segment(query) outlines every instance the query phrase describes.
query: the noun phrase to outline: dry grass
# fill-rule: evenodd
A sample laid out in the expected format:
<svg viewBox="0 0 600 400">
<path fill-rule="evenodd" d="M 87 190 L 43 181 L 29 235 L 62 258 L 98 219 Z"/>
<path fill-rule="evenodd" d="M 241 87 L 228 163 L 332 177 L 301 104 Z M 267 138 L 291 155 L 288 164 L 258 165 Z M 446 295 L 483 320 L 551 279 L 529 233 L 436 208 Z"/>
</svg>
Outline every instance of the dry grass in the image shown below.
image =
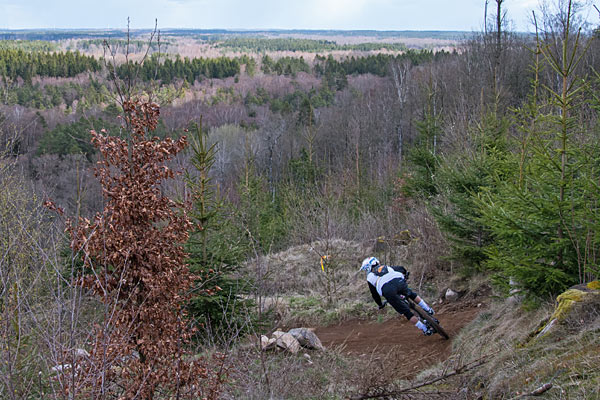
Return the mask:
<svg viewBox="0 0 600 400">
<path fill-rule="evenodd" d="M 512 305 L 509 301 L 492 305 L 490 309 L 480 314 L 455 340 L 453 354 L 449 362 L 469 362 L 487 355 L 493 355 L 489 362 L 456 384 L 475 398 L 482 396 L 486 398 L 512 398 L 521 394 L 530 392 L 546 383 L 553 383 L 553 388 L 544 394 L 544 398 L 555 399 L 597 399 L 600 392 L 600 371 L 597 366 L 600 365 L 600 340 L 598 336 L 600 329 L 600 319 L 599 304 L 589 304 L 574 310 L 570 317 L 554 331 L 548 335 L 538 339 L 531 339 L 542 321 L 552 313 L 553 304 L 549 302 L 532 311 L 524 311 L 519 305 Z"/>
<path fill-rule="evenodd" d="M 246 278 L 255 282 L 253 290 L 261 307 L 274 309 L 279 318 L 279 325 L 301 324 L 316 325 L 337 322 L 348 318 L 369 316 L 374 304 L 366 284 L 364 274 L 359 271 L 360 264 L 365 257 L 376 254 L 382 262 L 394 265 L 406 265 L 411 271 L 415 288 L 419 287 L 427 297 L 435 298 L 439 287 L 432 283 L 426 284 L 436 265 L 426 266 L 419 263 L 413 268 L 408 261 L 412 259 L 427 246 L 416 240 L 402 245 L 383 246 L 378 252 L 374 252 L 375 239 L 363 243 L 337 239 L 317 241 L 306 245 L 295 246 L 281 252 L 252 260 L 245 265 L 243 274 Z M 323 255 L 329 256 L 323 269 L 320 260 Z"/>
<path fill-rule="evenodd" d="M 348 318 L 369 316 L 374 304 L 366 284 L 364 274 L 359 272 L 359 265 L 365 257 L 375 255 L 386 265 L 405 265 L 411 273 L 410 285 L 427 299 L 435 300 L 441 290 L 447 287 L 451 266 L 439 261 L 447 246 L 434 222 L 425 209 L 416 207 L 406 216 L 391 206 L 384 215 L 363 217 L 355 229 L 341 217 L 323 226 L 320 221 L 330 221 L 334 211 L 322 218 L 299 218 L 295 233 L 305 236 L 303 242 L 311 244 L 294 246 L 284 251 L 255 259 L 247 263 L 243 273 L 246 279 L 255 282 L 253 290 L 260 305 L 273 304 L 279 317 L 278 323 L 288 325 L 293 324 L 322 325 L 340 321 Z M 327 256 L 327 263 L 321 268 L 321 256 Z M 338 237 L 359 238 L 364 240 L 345 240 Z"/>
<path fill-rule="evenodd" d="M 369 245 L 337 239 L 326 241 L 318 241 L 310 244 L 291 247 L 287 250 L 256 259 L 246 264 L 244 274 L 255 282 L 254 293 L 260 294 L 260 303 L 275 308 L 282 324 L 296 323 L 315 324 L 326 321 L 333 322 L 341 315 L 361 314 L 361 304 L 368 301 L 364 278 L 358 271 L 361 260 L 370 253 L 371 249 Z M 326 264 L 321 268 L 321 256 L 328 256 Z"/>
<path fill-rule="evenodd" d="M 324 352 L 304 350 L 295 355 L 283 352 L 261 352 L 258 343 L 249 343 L 232 351 L 229 358 L 232 368 L 228 385 L 222 399 L 343 399 L 367 386 L 372 380 L 372 371 L 377 371 L 380 360 L 375 357 L 356 358 L 348 355 L 337 349 L 329 349 Z"/>
</svg>

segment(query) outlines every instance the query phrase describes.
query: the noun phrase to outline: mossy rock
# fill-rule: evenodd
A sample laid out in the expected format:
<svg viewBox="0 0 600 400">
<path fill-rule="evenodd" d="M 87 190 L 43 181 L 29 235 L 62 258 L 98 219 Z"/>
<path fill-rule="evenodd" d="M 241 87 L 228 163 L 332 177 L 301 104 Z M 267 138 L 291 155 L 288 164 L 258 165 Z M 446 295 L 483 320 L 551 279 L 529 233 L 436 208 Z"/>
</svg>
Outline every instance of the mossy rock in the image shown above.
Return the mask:
<svg viewBox="0 0 600 400">
<path fill-rule="evenodd" d="M 590 282 L 585 286 L 589 289 L 594 290 L 600 290 L 600 281 L 596 280 L 594 281 Z"/>
<path fill-rule="evenodd" d="M 577 289 L 569 289 L 557 297 L 558 306 L 549 320 L 556 319 L 560 322 L 564 320 L 568 316 L 574 305 L 578 302 L 583 302 L 588 295 L 588 293 L 584 291 Z"/>
<path fill-rule="evenodd" d="M 559 323 L 563 323 L 569 316 L 577 304 L 585 307 L 585 303 L 590 303 L 590 305 L 595 307 L 595 304 L 600 297 L 600 290 L 595 288 L 600 288 L 598 281 L 594 281 L 587 284 L 576 285 L 572 287 L 558 296 L 557 299 L 558 304 L 551 317 L 541 324 L 532 336 L 539 338 L 551 332 Z"/>
</svg>

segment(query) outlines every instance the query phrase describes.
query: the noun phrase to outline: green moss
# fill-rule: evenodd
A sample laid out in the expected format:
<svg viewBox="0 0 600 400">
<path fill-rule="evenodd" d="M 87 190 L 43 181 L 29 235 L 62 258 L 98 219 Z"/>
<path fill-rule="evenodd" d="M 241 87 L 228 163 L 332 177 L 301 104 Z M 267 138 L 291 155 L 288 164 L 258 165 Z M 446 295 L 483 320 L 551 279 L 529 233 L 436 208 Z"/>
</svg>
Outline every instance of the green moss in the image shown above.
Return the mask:
<svg viewBox="0 0 600 400">
<path fill-rule="evenodd" d="M 594 290 L 600 290 L 600 281 L 596 280 L 591 282 L 590 281 L 587 285 L 587 288 Z"/>
<path fill-rule="evenodd" d="M 563 321 L 568 315 L 572 308 L 575 303 L 580 302 L 586 297 L 587 293 L 580 290 L 575 289 L 571 289 L 566 291 L 557 297 L 558 305 L 556 309 L 550 319 L 551 320 L 556 318 L 559 321 Z"/>
</svg>

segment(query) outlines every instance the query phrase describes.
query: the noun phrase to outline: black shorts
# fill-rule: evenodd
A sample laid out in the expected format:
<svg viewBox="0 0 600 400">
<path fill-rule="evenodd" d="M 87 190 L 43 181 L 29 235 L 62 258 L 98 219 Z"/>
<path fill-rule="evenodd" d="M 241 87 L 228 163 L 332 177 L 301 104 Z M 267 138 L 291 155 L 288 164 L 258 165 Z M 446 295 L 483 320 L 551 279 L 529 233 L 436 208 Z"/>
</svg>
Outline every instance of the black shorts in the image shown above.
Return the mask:
<svg viewBox="0 0 600 400">
<path fill-rule="evenodd" d="M 403 314 L 409 321 L 414 316 L 407 304 L 401 300 L 400 295 L 403 295 L 412 299 L 413 301 L 417 296 L 417 294 L 409 288 L 405 280 L 400 278 L 396 278 L 384 284 L 382 288 L 382 294 L 398 313 Z"/>
</svg>

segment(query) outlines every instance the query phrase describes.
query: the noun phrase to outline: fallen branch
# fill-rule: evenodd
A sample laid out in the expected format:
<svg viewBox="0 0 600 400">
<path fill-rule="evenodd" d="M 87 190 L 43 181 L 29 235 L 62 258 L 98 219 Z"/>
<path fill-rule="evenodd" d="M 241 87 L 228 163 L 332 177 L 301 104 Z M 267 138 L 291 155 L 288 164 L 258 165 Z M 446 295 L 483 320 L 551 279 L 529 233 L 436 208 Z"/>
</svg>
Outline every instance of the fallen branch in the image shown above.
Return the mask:
<svg viewBox="0 0 600 400">
<path fill-rule="evenodd" d="M 545 384 L 541 386 L 533 391 L 528 393 L 524 393 L 510 399 L 508 400 L 514 400 L 526 397 L 533 396 L 538 396 L 544 393 L 553 387 L 553 383 L 545 383 Z"/>
<path fill-rule="evenodd" d="M 446 373 L 438 377 L 406 388 L 395 390 L 382 392 L 375 394 L 364 394 L 348 398 L 351 400 L 361 400 L 381 398 L 391 396 L 395 396 L 401 394 L 410 392 L 423 387 L 431 385 L 435 383 L 463 373 L 476 368 L 487 362 L 490 357 L 497 353 L 492 353 L 470 363 L 457 368 L 454 371 Z"/>
</svg>

